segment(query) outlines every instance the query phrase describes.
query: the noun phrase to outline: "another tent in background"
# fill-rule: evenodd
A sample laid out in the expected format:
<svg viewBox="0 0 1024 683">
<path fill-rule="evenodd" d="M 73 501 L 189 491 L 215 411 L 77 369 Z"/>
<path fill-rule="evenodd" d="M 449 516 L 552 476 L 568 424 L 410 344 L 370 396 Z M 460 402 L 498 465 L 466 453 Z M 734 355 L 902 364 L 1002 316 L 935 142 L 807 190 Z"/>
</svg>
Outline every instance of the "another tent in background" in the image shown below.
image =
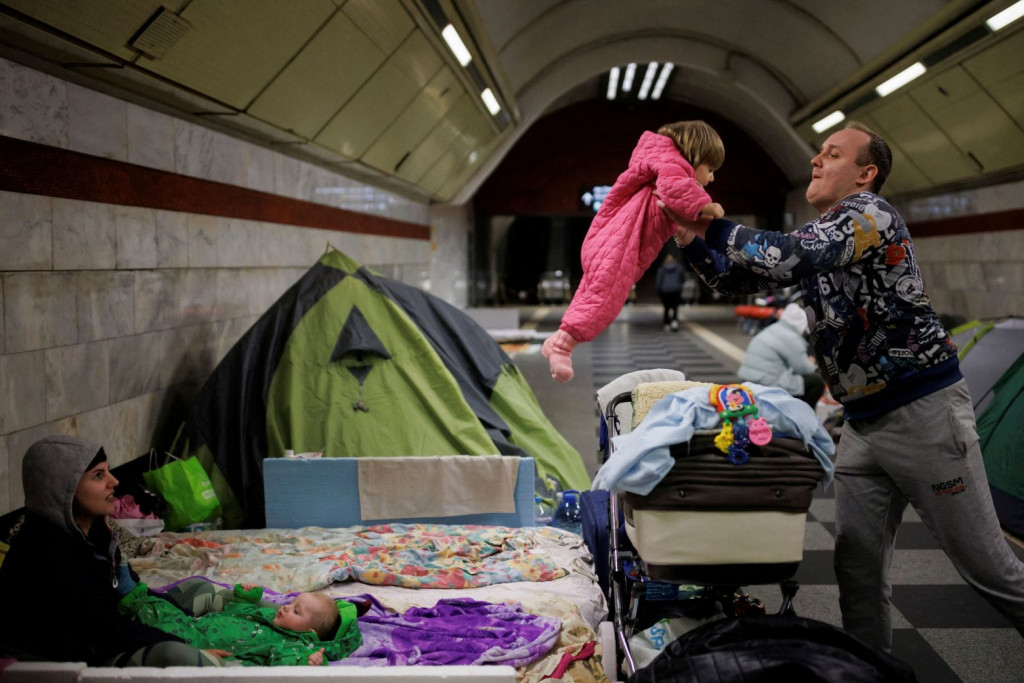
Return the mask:
<svg viewBox="0 0 1024 683">
<path fill-rule="evenodd" d="M 264 522 L 262 459 L 282 456 L 287 448 L 297 453 L 322 451 L 325 457 L 449 455 L 518 455 L 534 457 L 539 481 L 551 475 L 565 488 L 589 489 L 589 479 L 580 456 L 548 421 L 528 384 L 496 341 L 464 312 L 423 291 L 369 271 L 340 252 L 331 249 L 290 288 L 230 350 L 203 386 L 188 422 L 190 446 L 210 472 L 229 526 L 260 527 Z"/>
<path fill-rule="evenodd" d="M 972 397 L 986 470 L 997 514 L 1004 529 L 1018 538 L 1024 539 L 1024 318 L 1008 317 L 996 320 L 976 320 L 955 328 L 951 334 L 960 351 L 961 368 Z"/>
</svg>

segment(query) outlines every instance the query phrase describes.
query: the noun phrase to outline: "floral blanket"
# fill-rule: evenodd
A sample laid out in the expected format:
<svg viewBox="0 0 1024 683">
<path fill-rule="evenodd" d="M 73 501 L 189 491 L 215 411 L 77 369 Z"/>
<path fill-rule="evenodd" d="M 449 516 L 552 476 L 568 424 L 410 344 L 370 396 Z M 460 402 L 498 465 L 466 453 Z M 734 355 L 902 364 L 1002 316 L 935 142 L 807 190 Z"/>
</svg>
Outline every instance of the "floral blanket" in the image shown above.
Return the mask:
<svg viewBox="0 0 1024 683">
<path fill-rule="evenodd" d="M 166 532 L 144 539 L 130 564 L 150 586 L 161 586 L 190 575 L 200 575 L 222 583 L 254 583 L 280 592 L 316 590 L 337 582 L 356 581 L 372 585 L 392 585 L 410 588 L 471 588 L 502 583 L 529 581 L 549 581 L 566 576 L 570 571 L 555 564 L 548 555 L 536 549 L 540 538 L 561 532 L 543 527 L 515 528 L 489 526 L 428 524 L 395 524 L 366 527 L 282 529 L 180 533 Z"/>
</svg>

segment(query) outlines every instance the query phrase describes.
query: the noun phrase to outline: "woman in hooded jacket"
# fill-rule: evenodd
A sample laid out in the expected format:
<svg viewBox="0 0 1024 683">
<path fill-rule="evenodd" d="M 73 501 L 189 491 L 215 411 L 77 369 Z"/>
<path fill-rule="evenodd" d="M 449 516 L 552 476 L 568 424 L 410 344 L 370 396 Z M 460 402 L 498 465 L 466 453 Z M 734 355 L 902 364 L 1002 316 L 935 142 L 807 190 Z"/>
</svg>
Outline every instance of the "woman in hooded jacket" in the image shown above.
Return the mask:
<svg viewBox="0 0 1024 683">
<path fill-rule="evenodd" d="M 220 658 L 183 643 L 180 639 L 120 614 L 117 607 L 122 595 L 133 587 L 139 579 L 121 557 L 116 538 L 105 521 L 113 513 L 116 478 L 111 474 L 104 449 L 73 436 L 50 436 L 30 446 L 21 465 L 26 510 L 5 541 L 11 546 L 5 556 L 0 555 L 0 589 L 6 616 L 0 620 L 0 654 L 22 660 L 83 661 L 92 666 L 221 666 Z"/>
<path fill-rule="evenodd" d="M 803 400 L 813 409 L 824 392 L 825 385 L 813 361 L 804 336 L 808 329 L 807 317 L 802 307 L 795 303 L 790 303 L 784 309 L 778 320 L 762 330 L 749 341 L 743 362 L 736 372 L 740 380 L 778 387 Z"/>
</svg>

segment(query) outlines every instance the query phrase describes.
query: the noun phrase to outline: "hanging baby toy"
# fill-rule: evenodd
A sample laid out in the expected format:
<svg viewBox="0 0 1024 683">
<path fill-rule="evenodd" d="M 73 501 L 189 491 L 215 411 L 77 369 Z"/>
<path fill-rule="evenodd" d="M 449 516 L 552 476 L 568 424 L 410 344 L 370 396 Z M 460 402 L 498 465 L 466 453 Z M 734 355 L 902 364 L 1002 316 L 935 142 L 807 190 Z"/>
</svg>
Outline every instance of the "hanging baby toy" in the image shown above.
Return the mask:
<svg viewBox="0 0 1024 683">
<path fill-rule="evenodd" d="M 712 406 L 716 408 L 723 424 L 722 431 L 715 437 L 715 444 L 718 449 L 728 455 L 728 459 L 735 465 L 741 465 L 749 460 L 749 454 L 746 449 L 750 443 L 760 446 L 766 445 L 771 441 L 772 435 L 771 427 L 765 418 L 758 417 L 758 409 L 752 393 L 748 388 L 738 384 L 712 385 L 709 399 Z"/>
</svg>

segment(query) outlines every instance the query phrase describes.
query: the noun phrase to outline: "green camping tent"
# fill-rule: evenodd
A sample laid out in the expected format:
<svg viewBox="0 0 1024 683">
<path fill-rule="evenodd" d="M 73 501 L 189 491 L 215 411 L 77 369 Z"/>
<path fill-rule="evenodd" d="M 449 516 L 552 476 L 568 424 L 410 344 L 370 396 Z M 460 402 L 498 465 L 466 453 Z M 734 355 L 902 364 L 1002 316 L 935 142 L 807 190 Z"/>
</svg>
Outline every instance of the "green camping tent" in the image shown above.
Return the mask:
<svg viewBox="0 0 1024 683">
<path fill-rule="evenodd" d="M 1019 538 L 1024 538 L 1024 430 L 1024 318 L 1009 317 L 995 320 L 975 320 L 952 330 L 952 338 L 960 350 L 961 369 L 967 383 L 975 410 L 979 440 L 995 508 L 1002 527 Z"/>
<path fill-rule="evenodd" d="M 329 251 L 299 279 L 231 349 L 203 386 L 189 420 L 189 442 L 211 474 L 223 506 L 226 525 L 258 527 L 264 525 L 262 459 L 282 456 L 287 448 L 296 452 L 323 451 L 325 457 L 504 454 L 534 457 L 541 481 L 550 474 L 565 488 L 589 489 L 589 479 L 580 456 L 547 420 L 523 376 L 495 341 L 464 312 L 421 290 L 371 272 L 338 251 Z"/>
</svg>

